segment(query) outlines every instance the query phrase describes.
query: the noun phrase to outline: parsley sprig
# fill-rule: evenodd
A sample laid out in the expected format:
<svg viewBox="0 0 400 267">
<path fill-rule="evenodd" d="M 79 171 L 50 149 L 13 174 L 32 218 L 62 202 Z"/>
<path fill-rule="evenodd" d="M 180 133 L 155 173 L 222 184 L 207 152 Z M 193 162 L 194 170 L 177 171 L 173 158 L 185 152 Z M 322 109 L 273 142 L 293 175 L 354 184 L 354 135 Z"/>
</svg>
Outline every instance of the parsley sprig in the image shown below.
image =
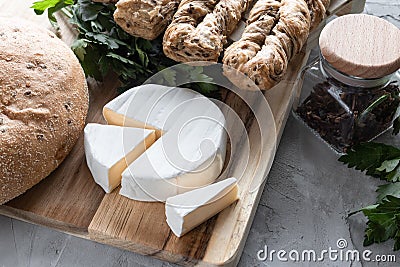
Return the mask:
<svg viewBox="0 0 400 267">
<path fill-rule="evenodd" d="M 37 15 L 42 15 L 47 9 L 48 13 L 48 17 L 50 22 L 54 27 L 58 28 L 57 23 L 57 21 L 54 15 L 55 12 L 62 10 L 66 7 L 70 6 L 74 4 L 74 0 L 45 0 L 43 1 L 34 2 L 32 6 L 32 7 Z"/>
<path fill-rule="evenodd" d="M 385 180 L 394 182 L 400 179 L 399 167 L 400 159 L 400 150 L 392 146 L 373 142 L 369 142 L 367 143 L 363 143 L 359 145 L 354 146 L 347 154 L 340 157 L 338 160 L 348 165 L 349 168 L 354 168 L 361 171 L 366 171 L 366 174 L 375 177 Z"/>
<path fill-rule="evenodd" d="M 365 231 L 365 238 L 363 243 L 365 247 L 374 243 L 380 243 L 391 239 L 395 239 L 394 250 L 400 250 L 400 198 L 390 195 L 386 195 L 378 204 L 363 208 L 362 211 L 364 215 L 368 217 L 367 227 Z"/>
<path fill-rule="evenodd" d="M 49 20 L 53 25 L 57 25 L 56 17 L 54 16 L 54 12 L 61 11 L 69 17 L 70 21 L 76 28 L 78 32 L 77 38 L 71 47 L 78 58 L 85 72 L 86 76 L 94 78 L 100 82 L 110 72 L 116 73 L 121 83 L 120 89 L 124 90 L 132 87 L 141 84 L 154 74 L 177 63 L 163 55 L 162 49 L 162 37 L 152 41 L 147 40 L 131 36 L 124 31 L 116 24 L 113 18 L 113 14 L 115 10 L 115 4 L 96 3 L 89 0 L 43 0 L 34 3 L 32 7 L 37 14 L 43 14 L 47 9 Z M 189 84 L 187 86 L 204 94 L 209 96 L 213 96 L 217 95 L 218 87 L 211 83 L 210 77 L 202 77 L 204 82 Z M 204 75 L 202 67 L 193 67 L 184 72 L 180 71 L 180 75 L 185 75 L 188 81 L 194 76 Z M 169 73 L 168 77 L 164 77 L 163 85 L 175 85 L 176 75 Z"/>
<path fill-rule="evenodd" d="M 378 195 L 376 204 L 363 208 L 358 211 L 351 213 L 350 216 L 361 211 L 368 218 L 367 227 L 365 231 L 364 245 L 367 246 L 373 243 L 380 243 L 391 239 L 395 239 L 394 250 L 400 250 L 400 149 L 395 147 L 379 143 L 370 142 L 358 145 L 354 147 L 345 155 L 339 158 L 340 161 L 348 165 L 349 168 L 354 168 L 361 171 L 365 171 L 367 175 L 379 178 L 390 183 L 379 186 L 377 190 Z"/>
</svg>

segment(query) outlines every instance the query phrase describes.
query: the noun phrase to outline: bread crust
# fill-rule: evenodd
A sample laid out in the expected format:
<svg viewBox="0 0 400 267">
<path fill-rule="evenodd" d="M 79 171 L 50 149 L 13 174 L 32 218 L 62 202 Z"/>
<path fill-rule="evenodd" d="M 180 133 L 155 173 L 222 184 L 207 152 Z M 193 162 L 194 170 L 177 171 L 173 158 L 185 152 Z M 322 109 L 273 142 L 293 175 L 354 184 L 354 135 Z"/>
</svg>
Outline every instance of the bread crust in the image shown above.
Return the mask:
<svg viewBox="0 0 400 267">
<path fill-rule="evenodd" d="M 270 89 L 280 81 L 286 72 L 288 63 L 291 58 L 301 50 L 308 36 L 310 27 L 310 14 L 307 6 L 304 0 L 259 0 L 252 9 L 249 16 L 248 23 L 240 40 L 230 45 L 225 51 L 223 62 L 227 67 L 224 68 L 224 74 L 235 84 L 241 88 L 256 88 L 252 85 L 248 81 L 237 76 L 236 70 L 248 76 L 260 89 L 265 90 Z"/>
<path fill-rule="evenodd" d="M 253 0 L 238 0 L 234 1 L 228 0 L 183 0 L 180 4 L 171 24 L 168 27 L 165 33 L 163 41 L 163 49 L 166 56 L 178 62 L 207 61 L 216 62 L 221 53 L 229 35 L 236 27 L 241 18 L 243 12 L 245 12 Z"/>
<path fill-rule="evenodd" d="M 324 18 L 326 14 L 326 11 L 329 6 L 330 2 L 330 0 L 306 0 L 307 5 L 310 12 L 311 20 L 310 31 L 314 30 L 320 23 Z"/>
<path fill-rule="evenodd" d="M 150 40 L 157 38 L 165 29 L 171 20 L 179 4 L 180 0 L 120 0 L 116 5 L 117 9 L 114 13 L 114 21 L 125 31 L 134 36 Z"/>
<path fill-rule="evenodd" d="M 62 162 L 74 145 L 83 130 L 88 108 L 88 93 L 86 81 L 83 71 L 77 59 L 71 50 L 51 32 L 33 25 L 29 22 L 21 20 L 12 20 L 0 18 L 0 183 L 0 204 L 20 195 L 47 176 Z"/>
</svg>

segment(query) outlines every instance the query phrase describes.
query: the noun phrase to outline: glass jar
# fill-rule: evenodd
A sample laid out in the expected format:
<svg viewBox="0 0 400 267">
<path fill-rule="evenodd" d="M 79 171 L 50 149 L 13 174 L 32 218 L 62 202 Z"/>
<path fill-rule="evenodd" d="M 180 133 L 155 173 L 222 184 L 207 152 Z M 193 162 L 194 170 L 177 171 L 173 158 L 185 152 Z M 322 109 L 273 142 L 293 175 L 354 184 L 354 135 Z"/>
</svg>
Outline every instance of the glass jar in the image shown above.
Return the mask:
<svg viewBox="0 0 400 267">
<path fill-rule="evenodd" d="M 377 68 L 378 71 L 368 71 L 368 66 L 361 66 L 365 68 L 361 73 L 370 73 L 364 77 L 357 77 L 348 73 L 361 71 L 353 66 L 360 62 L 351 62 L 352 58 L 343 59 L 344 56 L 332 56 L 332 51 L 340 51 L 341 47 L 334 47 L 327 50 L 327 40 L 323 30 L 321 34 L 320 43 L 321 49 L 319 57 L 313 61 L 302 70 L 301 77 L 304 81 L 303 88 L 298 103 L 294 108 L 294 115 L 300 119 L 320 137 L 339 153 L 345 152 L 349 148 L 361 142 L 371 141 L 391 127 L 394 121 L 399 115 L 400 93 L 400 71 L 393 72 L 393 67 L 397 70 L 398 66 L 392 66 L 391 73 L 384 75 L 380 74 L 377 78 L 370 74 L 385 70 Z M 331 26 L 328 30 L 330 37 L 335 28 Z M 349 56 L 351 52 L 346 51 L 342 54 Z M 341 60 L 347 64 L 336 64 Z M 330 61 L 334 62 L 338 67 L 333 66 Z M 366 15 L 350 15 L 354 16 L 368 16 Z M 339 44 L 334 42 L 333 47 Z M 351 34 L 346 38 L 352 38 Z M 321 46 L 321 38 L 324 38 Z"/>
<path fill-rule="evenodd" d="M 338 152 L 343 152 L 348 148 L 358 143 L 372 140 L 384 132 L 391 127 L 394 119 L 399 115 L 400 93 L 399 83 L 400 79 L 400 72 L 398 71 L 392 75 L 376 79 L 365 79 L 353 77 L 340 72 L 334 68 L 321 56 L 313 61 L 303 69 L 301 77 L 304 81 L 303 88 L 299 101 L 299 105 L 295 109 L 295 115 L 305 122 L 311 129 Z"/>
</svg>

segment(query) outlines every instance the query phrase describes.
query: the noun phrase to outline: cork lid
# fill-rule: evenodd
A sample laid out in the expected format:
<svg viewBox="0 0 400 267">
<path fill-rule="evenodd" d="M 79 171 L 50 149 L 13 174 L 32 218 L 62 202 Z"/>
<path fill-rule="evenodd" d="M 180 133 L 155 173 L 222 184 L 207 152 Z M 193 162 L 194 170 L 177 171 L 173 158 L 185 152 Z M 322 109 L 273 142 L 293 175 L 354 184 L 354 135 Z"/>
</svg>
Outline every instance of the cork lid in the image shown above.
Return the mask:
<svg viewBox="0 0 400 267">
<path fill-rule="evenodd" d="M 383 19 L 374 16 L 362 14 L 348 15 L 337 18 L 328 24 L 321 33 L 319 43 L 322 55 L 334 68 L 348 75 L 363 78 L 379 78 L 393 73 L 400 68 L 400 30 L 394 25 Z"/>
</svg>

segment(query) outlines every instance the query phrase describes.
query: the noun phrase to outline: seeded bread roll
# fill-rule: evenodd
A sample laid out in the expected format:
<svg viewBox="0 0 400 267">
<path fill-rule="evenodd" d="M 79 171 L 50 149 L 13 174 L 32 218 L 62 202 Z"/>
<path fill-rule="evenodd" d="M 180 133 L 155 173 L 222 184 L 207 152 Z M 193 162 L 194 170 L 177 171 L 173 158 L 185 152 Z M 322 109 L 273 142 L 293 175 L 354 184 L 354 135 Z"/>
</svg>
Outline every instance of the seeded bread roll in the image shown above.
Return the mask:
<svg viewBox="0 0 400 267">
<path fill-rule="evenodd" d="M 163 48 L 165 55 L 174 60 L 180 62 L 203 61 L 211 61 L 216 62 L 222 51 L 228 35 L 234 30 L 241 18 L 242 13 L 246 11 L 252 0 L 222 0 L 218 1 L 212 0 L 183 0 L 179 6 L 176 14 L 175 14 L 172 22 L 166 30 L 163 41 Z"/>
<path fill-rule="evenodd" d="M 233 68 L 238 70 L 242 70 L 245 64 L 259 52 L 264 44 L 267 36 L 270 34 L 279 16 L 279 9 L 281 6 L 281 2 L 274 0 L 259 0 L 251 10 L 249 16 L 246 27 L 240 40 L 231 44 L 225 51 L 224 63 Z"/>
<path fill-rule="evenodd" d="M 319 24 L 324 18 L 326 13 L 326 9 L 329 7 L 330 1 L 331 0 L 306 0 L 310 13 L 311 18 L 311 22 L 310 31 L 311 31 L 316 28 Z"/>
<path fill-rule="evenodd" d="M 114 21 L 125 31 L 134 36 L 150 40 L 157 38 L 165 29 L 172 18 L 179 4 L 180 0 L 121 0 L 116 5 L 117 9 L 114 13 Z"/>
<path fill-rule="evenodd" d="M 233 83 L 242 88 L 255 88 L 248 81 L 236 75 L 238 71 L 249 77 L 260 89 L 265 90 L 270 89 L 280 81 L 286 72 L 288 63 L 291 58 L 301 50 L 309 34 L 310 22 L 310 14 L 307 6 L 304 0 L 259 0 L 254 6 L 249 15 L 248 23 L 240 40 L 232 44 L 226 49 L 223 60 L 223 63 L 229 67 L 224 67 L 224 73 Z"/>
<path fill-rule="evenodd" d="M 83 130 L 88 107 L 88 92 L 84 74 L 77 59 L 68 46 L 61 41 L 51 32 L 35 26 L 30 22 L 0 18 L 0 185 L 0 204 L 20 195 L 47 176 L 61 163 L 70 151 Z"/>
</svg>

